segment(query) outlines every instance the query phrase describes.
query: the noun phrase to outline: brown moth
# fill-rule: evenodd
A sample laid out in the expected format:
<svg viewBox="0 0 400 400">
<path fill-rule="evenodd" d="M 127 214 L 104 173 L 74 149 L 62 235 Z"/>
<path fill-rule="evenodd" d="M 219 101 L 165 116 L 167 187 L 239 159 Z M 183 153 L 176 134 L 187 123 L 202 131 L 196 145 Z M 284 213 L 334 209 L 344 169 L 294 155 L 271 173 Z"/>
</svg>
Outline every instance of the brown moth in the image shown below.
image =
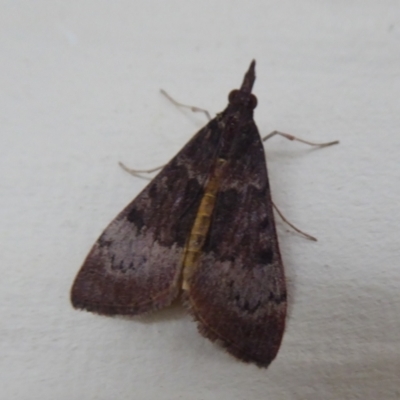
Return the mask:
<svg viewBox="0 0 400 400">
<path fill-rule="evenodd" d="M 267 367 L 276 356 L 284 333 L 287 302 L 285 279 L 275 226 L 263 144 L 252 116 L 258 100 L 251 92 L 255 79 L 255 60 L 245 75 L 241 88 L 230 93 L 228 106 L 195 135 L 132 202 L 111 222 L 94 245 L 79 272 L 72 287 L 71 298 L 74 307 L 106 315 L 136 315 L 166 307 L 180 295 L 198 323 L 199 331 L 206 337 L 223 345 L 227 351 L 241 360 L 254 363 L 261 367 Z"/>
</svg>

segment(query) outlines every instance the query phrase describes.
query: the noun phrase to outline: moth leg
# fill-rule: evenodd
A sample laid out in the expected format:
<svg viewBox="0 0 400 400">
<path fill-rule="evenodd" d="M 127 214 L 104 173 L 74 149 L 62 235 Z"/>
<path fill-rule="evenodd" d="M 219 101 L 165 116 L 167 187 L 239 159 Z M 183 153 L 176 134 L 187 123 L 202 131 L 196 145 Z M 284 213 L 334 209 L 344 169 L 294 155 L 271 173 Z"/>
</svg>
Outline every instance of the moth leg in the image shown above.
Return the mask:
<svg viewBox="0 0 400 400">
<path fill-rule="evenodd" d="M 119 162 L 119 166 L 125 171 L 132 175 L 140 178 L 144 178 L 140 174 L 145 173 L 151 173 L 159 170 L 163 168 L 165 165 L 160 166 L 152 169 L 146 170 L 141 170 L 131 169 L 121 162 Z M 148 179 L 149 178 L 145 178 L 146 179 Z"/>
<path fill-rule="evenodd" d="M 304 236 L 308 239 L 313 241 L 317 241 L 317 239 L 311 235 L 301 230 L 288 221 L 281 211 L 278 208 L 273 201 L 272 204 L 275 210 L 283 221 L 293 229 Z"/>
<path fill-rule="evenodd" d="M 320 147 L 320 148 L 329 146 L 334 145 L 339 143 L 339 141 L 335 141 L 323 143 L 316 143 L 304 140 L 289 134 L 278 131 L 274 131 L 262 138 L 262 141 L 265 141 L 277 135 L 281 136 L 287 139 L 292 141 L 296 141 L 312 146 Z M 304 236 L 308 239 L 313 241 L 317 241 L 317 239 L 311 235 L 301 230 L 288 221 L 281 212 L 276 205 L 272 202 L 274 208 L 282 220 L 293 229 Z"/>
<path fill-rule="evenodd" d="M 289 134 L 278 131 L 274 131 L 262 138 L 262 141 L 266 141 L 274 136 L 279 135 L 287 139 L 292 141 L 296 141 L 312 146 L 321 147 L 325 147 L 337 144 L 339 143 L 339 141 L 335 141 L 324 143 L 316 143 L 304 140 Z"/>
<path fill-rule="evenodd" d="M 193 112 L 201 112 L 205 114 L 208 120 L 212 119 L 208 111 L 204 109 L 202 109 L 198 107 L 186 105 L 178 102 L 170 96 L 167 92 L 160 88 L 160 92 L 170 101 L 176 106 L 190 109 Z M 139 174 L 145 173 L 145 174 L 154 172 L 162 169 L 165 165 L 162 165 L 158 167 L 152 169 L 144 170 L 138 170 L 129 168 L 124 164 L 121 162 L 119 162 L 119 166 L 124 170 L 130 174 L 137 177 L 144 178 Z"/>
<path fill-rule="evenodd" d="M 160 92 L 171 102 L 175 105 L 175 106 L 189 109 L 193 112 L 200 112 L 204 113 L 209 121 L 212 119 L 209 112 L 207 110 L 194 106 L 186 105 L 178 102 L 170 96 L 167 92 L 162 89 L 160 89 Z"/>
</svg>

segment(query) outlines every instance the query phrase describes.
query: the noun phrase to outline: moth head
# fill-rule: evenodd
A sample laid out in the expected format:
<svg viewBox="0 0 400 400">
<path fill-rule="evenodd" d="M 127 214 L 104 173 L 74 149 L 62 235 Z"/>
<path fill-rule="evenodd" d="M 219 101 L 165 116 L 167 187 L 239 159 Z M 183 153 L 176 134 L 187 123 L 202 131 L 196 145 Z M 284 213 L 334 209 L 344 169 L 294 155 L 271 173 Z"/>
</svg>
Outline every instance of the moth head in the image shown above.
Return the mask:
<svg viewBox="0 0 400 400">
<path fill-rule="evenodd" d="M 248 70 L 245 75 L 241 86 L 239 90 L 234 90 L 230 93 L 228 98 L 231 108 L 248 109 L 246 110 L 252 111 L 257 105 L 257 98 L 251 93 L 254 82 L 256 77 L 255 74 L 255 60 L 253 60 L 250 65 Z"/>
<path fill-rule="evenodd" d="M 248 93 L 244 92 L 241 90 L 235 90 L 231 91 L 228 97 L 229 104 L 247 108 L 247 109 L 252 110 L 256 108 L 257 104 L 257 98 L 252 93 Z"/>
</svg>

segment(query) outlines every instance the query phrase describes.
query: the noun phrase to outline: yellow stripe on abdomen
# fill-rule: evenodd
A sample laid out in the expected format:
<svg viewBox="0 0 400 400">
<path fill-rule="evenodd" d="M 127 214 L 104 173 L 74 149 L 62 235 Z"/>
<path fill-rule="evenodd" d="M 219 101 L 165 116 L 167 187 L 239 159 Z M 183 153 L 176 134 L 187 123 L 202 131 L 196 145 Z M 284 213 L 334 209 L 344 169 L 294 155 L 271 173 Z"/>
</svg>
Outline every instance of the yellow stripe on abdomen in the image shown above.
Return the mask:
<svg viewBox="0 0 400 400">
<path fill-rule="evenodd" d="M 183 266 L 183 274 L 182 289 L 187 290 L 189 289 L 189 279 L 195 269 L 209 230 L 211 221 L 211 217 L 213 212 L 216 200 L 216 196 L 219 188 L 220 180 L 224 163 L 227 161 L 223 159 L 218 159 L 213 171 L 205 188 L 204 194 L 201 200 L 197 214 L 185 248 Z"/>
</svg>

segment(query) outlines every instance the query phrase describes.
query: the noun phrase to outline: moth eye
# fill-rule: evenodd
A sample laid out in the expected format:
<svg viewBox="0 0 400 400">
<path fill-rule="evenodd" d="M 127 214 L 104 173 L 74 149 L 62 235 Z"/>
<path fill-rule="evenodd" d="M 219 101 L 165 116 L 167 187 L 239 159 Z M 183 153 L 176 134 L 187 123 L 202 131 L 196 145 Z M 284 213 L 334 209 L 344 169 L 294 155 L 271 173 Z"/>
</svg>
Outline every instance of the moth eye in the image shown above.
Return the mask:
<svg viewBox="0 0 400 400">
<path fill-rule="evenodd" d="M 232 103 L 234 100 L 238 92 L 238 90 L 234 90 L 230 92 L 228 98 L 229 103 Z"/>
<path fill-rule="evenodd" d="M 255 109 L 257 105 L 258 102 L 256 96 L 255 97 L 252 93 L 250 96 L 250 99 L 249 104 L 252 109 Z"/>
</svg>

